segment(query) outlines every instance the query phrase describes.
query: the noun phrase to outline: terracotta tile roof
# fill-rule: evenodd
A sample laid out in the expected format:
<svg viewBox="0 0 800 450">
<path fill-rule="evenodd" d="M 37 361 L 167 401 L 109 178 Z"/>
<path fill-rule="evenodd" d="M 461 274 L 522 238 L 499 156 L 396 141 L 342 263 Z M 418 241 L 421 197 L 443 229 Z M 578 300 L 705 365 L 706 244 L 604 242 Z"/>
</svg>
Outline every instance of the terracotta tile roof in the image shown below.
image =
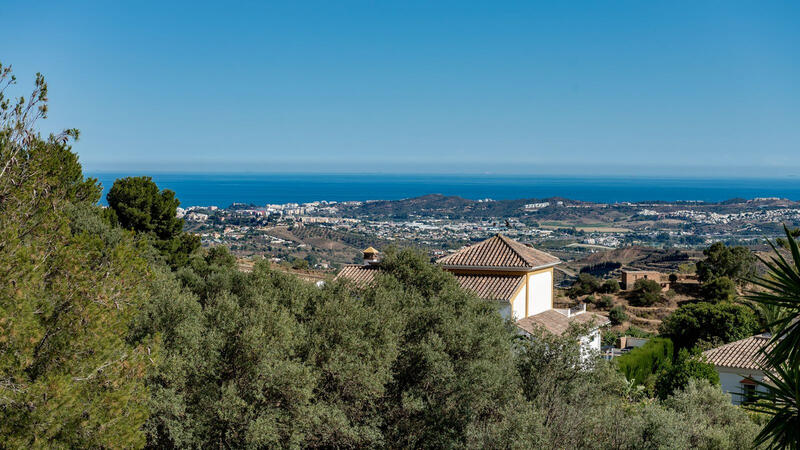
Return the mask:
<svg viewBox="0 0 800 450">
<path fill-rule="evenodd" d="M 589 324 L 593 322 L 598 327 L 611 323 L 606 317 L 595 313 L 585 312 L 573 315 L 569 317 L 553 309 L 551 309 L 541 313 L 521 319 L 516 322 L 517 326 L 528 333 L 533 333 L 537 327 L 541 327 L 550 332 L 557 335 L 563 335 L 573 323 L 580 324 Z"/>
<path fill-rule="evenodd" d="M 502 235 L 498 234 L 491 238 L 465 248 L 453 254 L 441 258 L 436 262 L 446 267 L 462 267 L 508 269 L 534 269 L 554 265 L 561 262 L 557 257 L 525 245 Z"/>
<path fill-rule="evenodd" d="M 334 279 L 346 279 L 358 285 L 367 285 L 373 281 L 375 275 L 379 269 L 379 265 L 345 265 Z"/>
<path fill-rule="evenodd" d="M 758 353 L 769 341 L 769 335 L 761 334 L 726 344 L 703 352 L 708 361 L 716 366 L 725 367 L 747 369 L 759 369 L 759 362 L 763 362 L 763 357 Z"/>
<path fill-rule="evenodd" d="M 500 300 L 511 301 L 514 294 L 519 286 L 525 282 L 525 275 L 498 275 L 466 274 L 456 274 L 455 276 L 459 284 L 463 289 L 475 293 L 479 298 L 487 300 Z"/>
<path fill-rule="evenodd" d="M 463 289 L 475 293 L 479 298 L 487 300 L 501 300 L 510 301 L 512 296 L 520 285 L 525 282 L 525 275 L 502 275 L 480 274 L 454 274 L 455 278 Z M 379 265 L 366 266 L 362 265 L 347 265 L 337 274 L 336 279 L 347 279 L 359 285 L 367 285 L 372 282 L 380 267 Z"/>
</svg>

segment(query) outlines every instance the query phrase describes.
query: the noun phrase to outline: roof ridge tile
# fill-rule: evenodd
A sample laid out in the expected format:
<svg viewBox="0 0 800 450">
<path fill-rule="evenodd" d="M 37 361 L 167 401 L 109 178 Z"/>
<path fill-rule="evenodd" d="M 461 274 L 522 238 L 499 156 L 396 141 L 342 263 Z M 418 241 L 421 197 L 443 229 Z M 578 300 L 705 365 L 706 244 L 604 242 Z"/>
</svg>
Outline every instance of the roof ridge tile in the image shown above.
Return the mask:
<svg viewBox="0 0 800 450">
<path fill-rule="evenodd" d="M 557 264 L 561 261 L 556 257 L 540 250 L 527 246 L 504 235 L 498 233 L 483 241 L 470 245 L 439 259 L 438 263 L 447 266 L 454 266 L 496 268 L 512 268 L 529 269 Z"/>
</svg>

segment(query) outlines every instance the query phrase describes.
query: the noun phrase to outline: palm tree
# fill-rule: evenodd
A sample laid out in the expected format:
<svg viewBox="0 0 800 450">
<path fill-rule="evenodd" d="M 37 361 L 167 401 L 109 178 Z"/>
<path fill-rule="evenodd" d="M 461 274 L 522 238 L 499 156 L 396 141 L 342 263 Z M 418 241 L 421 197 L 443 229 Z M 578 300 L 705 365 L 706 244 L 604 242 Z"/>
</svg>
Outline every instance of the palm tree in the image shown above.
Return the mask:
<svg viewBox="0 0 800 450">
<path fill-rule="evenodd" d="M 762 349 L 765 358 L 762 367 L 766 377 L 764 381 L 753 380 L 761 389 L 756 391 L 756 402 L 748 406 L 750 409 L 768 414 L 771 418 L 756 438 L 755 445 L 765 444 L 769 448 L 785 448 L 796 449 L 800 447 L 800 249 L 790 230 L 784 226 L 787 238 L 786 243 L 792 257 L 790 263 L 770 241 L 774 254 L 769 260 L 761 259 L 769 270 L 768 274 L 752 282 L 765 290 L 749 294 L 749 298 L 773 313 L 768 316 L 768 328 L 773 332 L 769 344 Z"/>
<path fill-rule="evenodd" d="M 755 305 L 757 311 L 763 319 L 763 322 L 769 332 L 774 333 L 780 328 L 773 324 L 778 324 L 789 315 L 786 309 L 773 304 L 759 303 Z"/>
<path fill-rule="evenodd" d="M 783 364 L 764 368 L 765 377 L 763 381 L 751 379 L 761 390 L 755 390 L 755 402 L 751 403 L 746 406 L 750 410 L 768 415 L 770 419 L 755 439 L 754 447 L 765 445 L 769 449 L 798 449 L 800 445 L 800 415 L 798 415 L 798 402 L 800 398 L 800 368 L 796 365 Z"/>
</svg>

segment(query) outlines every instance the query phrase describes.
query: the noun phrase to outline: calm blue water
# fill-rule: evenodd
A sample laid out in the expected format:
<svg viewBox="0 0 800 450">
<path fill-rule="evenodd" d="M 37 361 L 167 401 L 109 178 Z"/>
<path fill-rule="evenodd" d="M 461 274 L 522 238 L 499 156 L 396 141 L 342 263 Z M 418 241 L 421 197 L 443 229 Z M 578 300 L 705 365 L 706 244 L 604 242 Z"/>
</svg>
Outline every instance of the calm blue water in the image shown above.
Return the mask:
<svg viewBox="0 0 800 450">
<path fill-rule="evenodd" d="M 302 202 L 321 200 L 387 200 L 407 198 L 434 193 L 477 199 L 489 198 L 496 199 L 541 198 L 557 196 L 584 201 L 605 202 L 661 200 L 667 201 L 686 200 L 720 201 L 732 198 L 781 197 L 800 201 L 800 178 L 771 179 L 703 179 L 681 178 L 609 178 L 530 176 L 333 174 L 154 174 L 153 179 L 161 187 L 175 191 L 183 206 L 199 205 L 224 207 L 236 202 L 256 204 Z M 104 187 L 103 200 L 108 189 L 118 177 L 141 174 L 97 173 L 89 175 L 99 179 Z"/>
</svg>

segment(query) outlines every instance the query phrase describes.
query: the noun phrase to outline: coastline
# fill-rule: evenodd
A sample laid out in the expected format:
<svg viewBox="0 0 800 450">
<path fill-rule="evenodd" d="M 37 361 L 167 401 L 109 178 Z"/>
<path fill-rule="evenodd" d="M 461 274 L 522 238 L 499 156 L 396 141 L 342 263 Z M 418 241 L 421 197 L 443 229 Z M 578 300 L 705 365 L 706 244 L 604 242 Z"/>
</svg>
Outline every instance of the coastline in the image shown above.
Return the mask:
<svg viewBox="0 0 800 450">
<path fill-rule="evenodd" d="M 747 199 L 773 197 L 800 200 L 800 180 L 793 178 L 760 179 L 752 178 L 611 177 L 494 175 L 332 174 L 248 174 L 157 173 L 150 175 L 160 187 L 173 190 L 184 206 L 196 205 L 226 207 L 234 203 L 251 203 L 256 205 L 321 201 L 340 201 L 399 200 L 431 194 L 457 196 L 472 200 L 489 199 L 498 200 L 560 198 L 597 203 L 664 201 L 689 201 L 720 202 L 735 198 Z M 104 189 L 101 204 L 105 204 L 105 194 L 117 177 L 144 175 L 139 173 L 96 172 L 88 175 L 99 179 Z"/>
</svg>

